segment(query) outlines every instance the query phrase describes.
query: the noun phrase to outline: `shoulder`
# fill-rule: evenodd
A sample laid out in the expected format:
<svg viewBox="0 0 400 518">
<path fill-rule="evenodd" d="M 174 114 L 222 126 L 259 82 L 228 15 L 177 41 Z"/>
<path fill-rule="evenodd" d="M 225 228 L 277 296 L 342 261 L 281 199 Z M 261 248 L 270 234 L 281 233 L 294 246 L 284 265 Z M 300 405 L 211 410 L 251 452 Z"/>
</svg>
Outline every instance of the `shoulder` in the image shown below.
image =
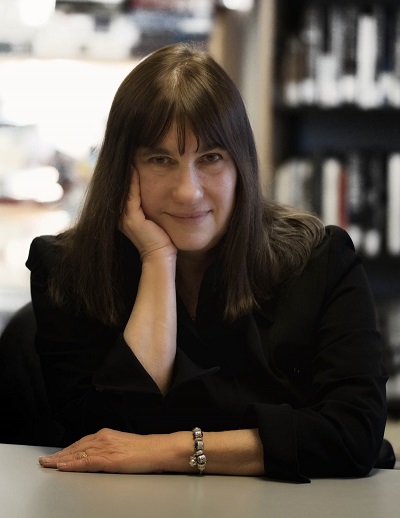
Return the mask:
<svg viewBox="0 0 400 518">
<path fill-rule="evenodd" d="M 328 242 L 334 246 L 338 246 L 346 248 L 349 247 L 354 251 L 354 245 L 348 233 L 342 228 L 334 225 L 330 225 L 325 228 L 326 233 L 324 241 Z"/>
<path fill-rule="evenodd" d="M 26 266 L 32 273 L 36 273 L 40 271 L 50 271 L 56 263 L 59 256 L 58 236 L 46 235 L 44 236 L 37 237 L 31 242 L 28 258 L 26 262 Z"/>
<path fill-rule="evenodd" d="M 346 277 L 351 276 L 357 284 L 360 282 L 365 282 L 365 274 L 361 260 L 348 233 L 344 230 L 336 226 L 327 226 L 325 230 L 325 235 L 320 245 L 314 248 L 309 261 L 306 267 L 298 279 L 298 283 L 305 289 L 305 286 L 311 286 L 314 293 L 318 292 L 322 292 L 326 295 L 332 291 Z"/>
<path fill-rule="evenodd" d="M 348 233 L 343 228 L 331 225 L 326 227 L 325 232 L 325 236 L 319 246 L 314 249 L 311 255 L 309 266 L 312 266 L 316 264 L 324 265 L 329 269 L 345 269 L 356 262 L 360 262 L 360 258 L 356 252 L 354 245 Z"/>
<path fill-rule="evenodd" d="M 351 239 L 346 231 L 338 227 L 328 226 L 325 230 L 325 235 L 321 243 L 313 250 L 309 261 L 302 272 L 283 286 L 277 294 L 275 301 L 275 319 L 280 319 L 285 326 L 289 320 L 298 330 L 314 326 L 316 320 L 328 303 L 341 293 L 362 293 L 364 298 L 363 303 L 367 300 L 368 284 L 361 260 L 355 250 Z M 359 295 L 355 300 L 360 301 Z"/>
<path fill-rule="evenodd" d="M 292 289 L 298 289 L 302 293 L 315 293 L 332 289 L 347 273 L 362 265 L 360 259 L 356 252 L 352 241 L 348 233 L 344 230 L 336 226 L 327 226 L 325 229 L 325 234 L 320 244 L 313 249 L 309 260 L 301 273 L 286 284 L 283 290 Z"/>
</svg>

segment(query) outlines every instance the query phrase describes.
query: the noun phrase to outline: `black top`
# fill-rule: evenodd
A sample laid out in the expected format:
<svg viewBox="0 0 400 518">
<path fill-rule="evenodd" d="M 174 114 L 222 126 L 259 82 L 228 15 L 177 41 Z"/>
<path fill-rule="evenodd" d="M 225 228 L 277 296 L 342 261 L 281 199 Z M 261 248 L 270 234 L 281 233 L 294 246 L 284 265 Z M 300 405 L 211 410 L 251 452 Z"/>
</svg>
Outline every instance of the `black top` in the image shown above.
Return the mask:
<svg viewBox="0 0 400 518">
<path fill-rule="evenodd" d="M 177 352 L 171 388 L 165 398 L 122 338 L 123 328 L 110 328 L 84 314 L 77 315 L 55 307 L 45 296 L 49 272 L 60 250 L 55 244 L 56 236 L 37 237 L 32 243 L 27 265 L 31 272 L 32 299 L 37 321 L 36 347 L 40 357 L 54 417 L 66 427 L 65 443 L 69 443 L 105 427 L 142 434 L 190 430 L 196 426 L 212 431 L 257 427 L 264 447 L 265 474 L 271 478 L 305 481 L 310 477 L 358 476 L 367 474 L 374 465 L 379 452 L 386 420 L 385 384 L 380 337 L 376 329 L 374 307 L 363 267 L 346 232 L 336 227 L 327 227 L 326 239 L 315 251 L 302 275 L 288 283 L 258 311 L 249 314 L 228 325 L 221 320 L 221 302 L 216 285 L 217 273 L 214 266 L 207 271 L 200 292 L 196 322 L 192 321 L 178 297 Z M 123 263 L 126 278 L 124 298 L 128 317 L 135 298 L 141 269 L 140 259 L 134 246 L 124 237 Z"/>
</svg>

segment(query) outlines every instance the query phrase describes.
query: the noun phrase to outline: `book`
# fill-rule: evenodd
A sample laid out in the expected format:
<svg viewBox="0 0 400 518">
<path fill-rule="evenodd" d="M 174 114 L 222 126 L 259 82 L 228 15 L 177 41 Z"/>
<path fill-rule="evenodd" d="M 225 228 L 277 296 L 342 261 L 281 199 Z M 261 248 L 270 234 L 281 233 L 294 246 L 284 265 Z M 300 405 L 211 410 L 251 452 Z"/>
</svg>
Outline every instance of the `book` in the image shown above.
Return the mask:
<svg viewBox="0 0 400 518">
<path fill-rule="evenodd" d="M 321 217 L 325 225 L 341 225 L 341 208 L 342 204 L 340 199 L 342 190 L 341 187 L 342 178 L 341 178 L 343 171 L 341 162 L 337 158 L 329 157 L 322 162 L 321 174 L 322 172 L 321 189 Z"/>
<path fill-rule="evenodd" d="M 372 8 L 364 8 L 358 17 L 357 30 L 356 75 L 356 103 L 363 108 L 371 108 L 377 106 L 378 102 L 378 94 L 376 84 L 377 63 L 378 51 L 378 23 L 376 14 Z"/>
<path fill-rule="evenodd" d="M 278 167 L 276 174 L 274 186 L 274 196 L 275 200 L 282 204 L 301 209 L 311 211 L 313 210 L 312 203 L 312 188 L 313 166 L 311 159 L 301 158 L 294 158 L 285 162 Z"/>
<path fill-rule="evenodd" d="M 281 99 L 283 104 L 292 107 L 296 107 L 301 103 L 300 88 L 299 86 L 304 76 L 304 68 L 303 64 L 304 60 L 304 49 L 300 40 L 296 35 L 291 35 L 286 41 L 282 59 L 281 72 L 281 82 L 282 86 L 281 93 Z"/>
<path fill-rule="evenodd" d="M 354 104 L 355 100 L 356 76 L 357 33 L 358 9 L 353 5 L 347 5 L 343 7 L 343 40 L 344 44 L 343 61 L 341 68 L 341 73 L 338 86 L 340 99 L 342 103 Z"/>
<path fill-rule="evenodd" d="M 323 38 L 322 15 L 321 6 L 316 4 L 305 5 L 302 15 L 299 34 L 300 40 L 303 46 L 304 54 L 304 77 L 300 80 L 299 91 L 300 103 L 307 105 L 311 105 L 317 102 L 316 80 L 317 72 L 317 66 L 318 58 L 322 51 Z"/>
<path fill-rule="evenodd" d="M 385 182 L 386 178 L 385 161 L 383 154 L 375 152 L 367 156 L 365 171 L 365 215 L 364 219 L 365 231 L 363 245 L 363 251 L 366 256 L 371 257 L 377 257 L 382 251 L 385 222 Z"/>
<path fill-rule="evenodd" d="M 340 59 L 337 53 L 341 47 L 341 41 L 342 25 L 339 11 L 337 7 L 332 5 L 325 5 L 323 11 L 323 43 L 322 52 L 317 56 L 316 71 L 316 95 L 318 103 L 321 107 L 333 107 L 338 105 L 340 101 L 338 86 L 338 66 Z"/>
<path fill-rule="evenodd" d="M 393 153 L 388 157 L 387 174 L 387 212 L 386 216 L 387 224 L 387 250 L 389 254 L 396 255 L 400 255 L 400 153 Z"/>
<path fill-rule="evenodd" d="M 347 229 L 352 239 L 356 249 L 361 249 L 364 241 L 364 236 L 365 224 L 364 220 L 365 198 L 365 190 L 364 161 L 362 153 L 357 151 L 352 151 L 346 158 L 347 186 L 347 214 L 348 220 Z"/>
<path fill-rule="evenodd" d="M 389 98 L 389 103 L 395 107 L 400 107 L 400 7 L 397 8 L 393 16 L 394 23 L 393 36 L 393 76 L 392 87 L 390 91 Z"/>
</svg>

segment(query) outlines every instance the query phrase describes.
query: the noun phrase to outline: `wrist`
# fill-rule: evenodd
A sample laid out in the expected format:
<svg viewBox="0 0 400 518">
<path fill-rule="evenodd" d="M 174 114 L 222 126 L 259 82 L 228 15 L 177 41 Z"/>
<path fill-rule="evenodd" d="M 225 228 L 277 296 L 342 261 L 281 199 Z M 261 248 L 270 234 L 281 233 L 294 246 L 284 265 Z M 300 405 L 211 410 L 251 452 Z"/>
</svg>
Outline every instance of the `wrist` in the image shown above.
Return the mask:
<svg viewBox="0 0 400 518">
<path fill-rule="evenodd" d="M 176 270 L 176 261 L 177 257 L 176 254 L 170 253 L 172 254 L 164 253 L 150 254 L 142 259 L 142 273 L 147 273 L 153 277 L 155 274 L 157 278 L 158 277 L 165 275 L 169 276 L 172 272 L 175 280 Z"/>
<path fill-rule="evenodd" d="M 158 250 L 157 252 L 153 252 L 142 257 L 142 271 L 148 269 L 156 268 L 156 270 L 160 269 L 173 269 L 175 272 L 176 266 L 177 254 L 173 252 L 170 252 Z"/>
<path fill-rule="evenodd" d="M 140 253 L 142 264 L 152 263 L 167 262 L 171 262 L 175 263 L 177 256 L 177 250 L 175 246 L 174 247 L 171 242 L 171 246 L 165 246 L 158 248 L 149 251 L 141 252 Z"/>
<path fill-rule="evenodd" d="M 191 431 L 180 431 L 161 436 L 164 443 L 162 456 L 160 456 L 161 468 L 163 472 L 176 472 L 180 473 L 191 472 L 194 470 L 189 465 L 189 459 L 193 452 L 193 440 Z"/>
</svg>

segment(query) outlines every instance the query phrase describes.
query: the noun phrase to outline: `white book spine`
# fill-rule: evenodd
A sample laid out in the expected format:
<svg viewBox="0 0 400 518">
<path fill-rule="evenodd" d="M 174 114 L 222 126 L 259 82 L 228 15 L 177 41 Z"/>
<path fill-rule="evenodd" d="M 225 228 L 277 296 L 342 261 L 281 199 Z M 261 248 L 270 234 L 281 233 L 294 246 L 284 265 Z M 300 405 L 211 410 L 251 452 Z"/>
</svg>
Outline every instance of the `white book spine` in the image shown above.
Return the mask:
<svg viewBox="0 0 400 518">
<path fill-rule="evenodd" d="M 317 69 L 316 94 L 319 104 L 324 107 L 333 107 L 338 105 L 340 100 L 339 95 L 337 76 L 337 61 L 336 56 L 332 53 L 327 53 L 319 55 L 317 62 Z"/>
<path fill-rule="evenodd" d="M 322 168 L 322 193 L 321 214 L 323 222 L 327 225 L 339 225 L 340 221 L 340 191 L 339 186 L 341 170 L 341 164 L 337 159 L 329 158 L 324 161 Z"/>
<path fill-rule="evenodd" d="M 358 24 L 357 53 L 357 101 L 362 108 L 370 108 L 376 106 L 378 99 L 377 89 L 375 79 L 377 67 L 378 35 L 378 30 L 376 17 L 368 14 L 362 14 L 359 19 Z"/>
<path fill-rule="evenodd" d="M 390 156 L 388 161 L 387 182 L 387 247 L 389 254 L 396 255 L 400 255 L 400 153 L 395 153 Z"/>
</svg>

